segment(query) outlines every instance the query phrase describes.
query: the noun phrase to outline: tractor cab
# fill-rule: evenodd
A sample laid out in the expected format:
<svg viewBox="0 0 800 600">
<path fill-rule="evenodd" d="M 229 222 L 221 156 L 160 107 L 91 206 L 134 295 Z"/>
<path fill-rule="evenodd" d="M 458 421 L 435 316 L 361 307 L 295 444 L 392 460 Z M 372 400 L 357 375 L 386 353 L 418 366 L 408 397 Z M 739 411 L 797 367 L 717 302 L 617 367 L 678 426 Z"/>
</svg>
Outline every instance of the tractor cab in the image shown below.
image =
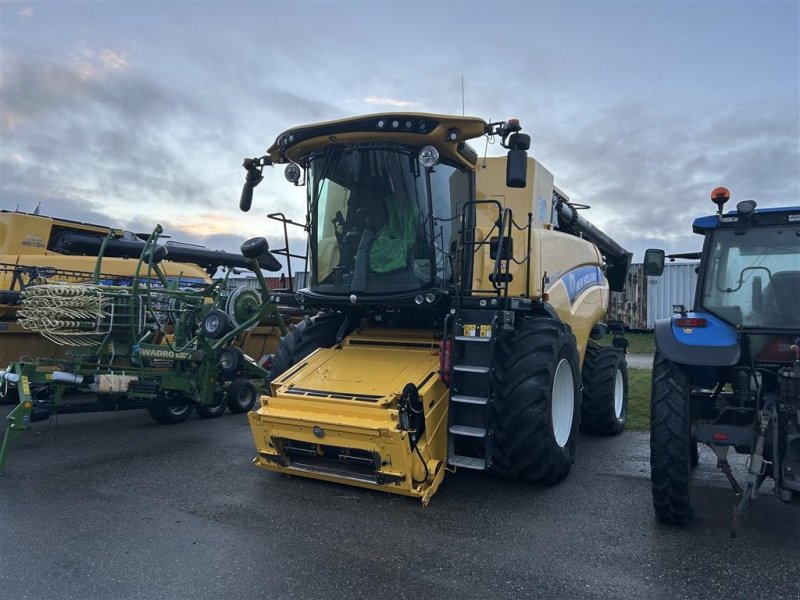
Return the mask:
<svg viewBox="0 0 800 600">
<path fill-rule="evenodd" d="M 800 225 L 787 222 L 785 216 L 759 210 L 748 218 L 739 214 L 725 217 L 730 222 L 717 227 L 706 229 L 706 265 L 699 302 L 700 307 L 714 314 L 734 326 L 795 329 L 800 328 L 800 245 L 797 238 Z M 702 223 L 697 229 L 704 229 Z"/>
</svg>

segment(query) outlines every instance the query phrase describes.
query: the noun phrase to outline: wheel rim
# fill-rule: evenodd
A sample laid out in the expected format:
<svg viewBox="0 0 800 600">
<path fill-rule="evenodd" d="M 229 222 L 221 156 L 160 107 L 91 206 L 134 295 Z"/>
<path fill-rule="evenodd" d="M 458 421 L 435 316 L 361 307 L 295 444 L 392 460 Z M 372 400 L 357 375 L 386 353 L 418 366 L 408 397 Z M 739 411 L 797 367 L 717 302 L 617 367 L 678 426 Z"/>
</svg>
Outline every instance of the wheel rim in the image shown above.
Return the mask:
<svg viewBox="0 0 800 600">
<path fill-rule="evenodd" d="M 242 406 L 247 406 L 251 399 L 252 395 L 250 389 L 245 388 L 240 390 L 237 396 L 237 399 L 241 407 Z"/>
<path fill-rule="evenodd" d="M 564 447 L 569 439 L 571 434 L 574 411 L 574 381 L 571 366 L 567 359 L 562 359 L 558 364 L 553 381 L 551 403 L 551 410 L 553 433 L 556 442 L 559 447 Z"/>
<path fill-rule="evenodd" d="M 218 328 L 219 324 L 219 317 L 215 315 L 210 315 L 206 320 L 206 329 L 211 332 L 215 332 Z"/>
<path fill-rule="evenodd" d="M 220 365 L 223 370 L 231 370 L 234 362 L 233 358 L 232 353 L 228 352 L 224 352 L 220 358 Z"/>
<path fill-rule="evenodd" d="M 622 372 L 619 368 L 616 371 L 614 387 L 614 404 L 615 416 L 619 421 L 622 417 L 624 394 L 624 382 Z"/>
<path fill-rule="evenodd" d="M 174 416 L 179 417 L 183 415 L 187 410 L 189 408 L 188 405 L 173 405 L 168 407 L 168 411 Z"/>
</svg>

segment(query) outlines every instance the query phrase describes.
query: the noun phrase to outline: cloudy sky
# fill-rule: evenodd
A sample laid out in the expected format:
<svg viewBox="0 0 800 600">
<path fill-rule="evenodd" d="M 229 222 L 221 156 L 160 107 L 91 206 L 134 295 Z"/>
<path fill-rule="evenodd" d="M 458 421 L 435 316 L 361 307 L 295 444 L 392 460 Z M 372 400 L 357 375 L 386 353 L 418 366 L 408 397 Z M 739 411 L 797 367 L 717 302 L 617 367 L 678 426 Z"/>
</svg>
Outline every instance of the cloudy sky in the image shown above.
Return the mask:
<svg viewBox="0 0 800 600">
<path fill-rule="evenodd" d="M 593 206 L 586 216 L 638 255 L 654 244 L 675 251 L 697 250 L 699 239 L 689 233 L 692 217 L 713 211 L 708 192 L 719 184 L 731 188 L 734 200 L 755 198 L 762 207 L 800 203 L 800 2 L 461 2 L 292 2 L 53 3 L 0 1 L 0 203 L 4 209 L 32 210 L 40 201 L 44 213 L 145 231 L 159 221 L 176 238 L 235 251 L 244 238 L 278 232 L 262 215 L 279 210 L 301 219 L 305 194 L 284 181 L 281 169 L 274 169 L 256 191 L 253 211 L 244 215 L 236 208 L 243 178 L 242 157 L 262 154 L 280 131 L 299 124 L 373 112 L 403 110 L 461 114 L 461 75 L 464 76 L 466 114 L 495 120 L 517 117 L 533 138 L 532 154 L 555 174 L 557 184 L 575 201 Z"/>
</svg>

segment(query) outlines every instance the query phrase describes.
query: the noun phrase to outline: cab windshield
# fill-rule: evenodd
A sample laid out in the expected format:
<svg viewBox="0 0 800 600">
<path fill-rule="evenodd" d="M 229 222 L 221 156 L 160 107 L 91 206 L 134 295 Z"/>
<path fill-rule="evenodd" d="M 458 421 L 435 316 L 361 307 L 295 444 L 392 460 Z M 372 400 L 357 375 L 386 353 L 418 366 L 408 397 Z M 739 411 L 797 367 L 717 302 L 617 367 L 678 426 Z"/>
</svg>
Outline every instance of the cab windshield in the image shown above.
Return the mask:
<svg viewBox="0 0 800 600">
<path fill-rule="evenodd" d="M 470 178 L 468 172 L 443 164 L 427 169 L 419 165 L 416 151 L 401 146 L 373 145 L 346 146 L 334 145 L 308 158 L 308 180 L 309 206 L 312 218 L 311 253 L 311 290 L 322 293 L 347 294 L 357 293 L 372 294 L 400 293 L 435 287 L 446 288 L 452 279 L 451 253 L 455 231 L 453 216 L 459 215 L 462 204 L 470 198 Z"/>
<path fill-rule="evenodd" d="M 719 229 L 712 232 L 708 250 L 707 270 L 703 286 L 701 303 L 703 307 L 731 324 L 755 327 L 796 329 L 800 327 L 800 230 L 796 227 L 781 226 L 746 229 Z"/>
</svg>

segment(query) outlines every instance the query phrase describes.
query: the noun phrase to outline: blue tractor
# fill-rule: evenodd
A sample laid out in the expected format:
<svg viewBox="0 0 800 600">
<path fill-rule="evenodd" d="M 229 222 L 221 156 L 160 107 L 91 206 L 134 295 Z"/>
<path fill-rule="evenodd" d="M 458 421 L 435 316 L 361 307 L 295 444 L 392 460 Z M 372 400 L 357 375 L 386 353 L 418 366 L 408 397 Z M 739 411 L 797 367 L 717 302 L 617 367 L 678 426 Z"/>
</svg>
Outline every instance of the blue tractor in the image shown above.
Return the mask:
<svg viewBox="0 0 800 600">
<path fill-rule="evenodd" d="M 757 495 L 764 480 L 772 477 L 776 494 L 786 502 L 800 492 L 800 270 L 800 207 L 757 209 L 754 200 L 739 201 L 735 211 L 722 212 L 731 194 L 725 187 L 713 190 L 711 199 L 718 207 L 718 213 L 694 220 L 693 231 L 705 237 L 702 253 L 672 255 L 676 257 L 701 259 L 694 307 L 675 306 L 672 317 L 656 322 L 651 407 L 651 473 L 653 504 L 657 520 L 670 524 L 684 524 L 692 519 L 692 472 L 698 461 L 698 443 L 707 444 L 717 456 L 718 464 L 740 498 L 733 511 L 732 532 L 735 536 L 737 519 Z M 727 460 L 730 449 L 749 456 L 744 483 L 738 483 Z M 660 275 L 664 267 L 664 250 L 647 250 L 645 257 L 645 275 Z"/>
</svg>

